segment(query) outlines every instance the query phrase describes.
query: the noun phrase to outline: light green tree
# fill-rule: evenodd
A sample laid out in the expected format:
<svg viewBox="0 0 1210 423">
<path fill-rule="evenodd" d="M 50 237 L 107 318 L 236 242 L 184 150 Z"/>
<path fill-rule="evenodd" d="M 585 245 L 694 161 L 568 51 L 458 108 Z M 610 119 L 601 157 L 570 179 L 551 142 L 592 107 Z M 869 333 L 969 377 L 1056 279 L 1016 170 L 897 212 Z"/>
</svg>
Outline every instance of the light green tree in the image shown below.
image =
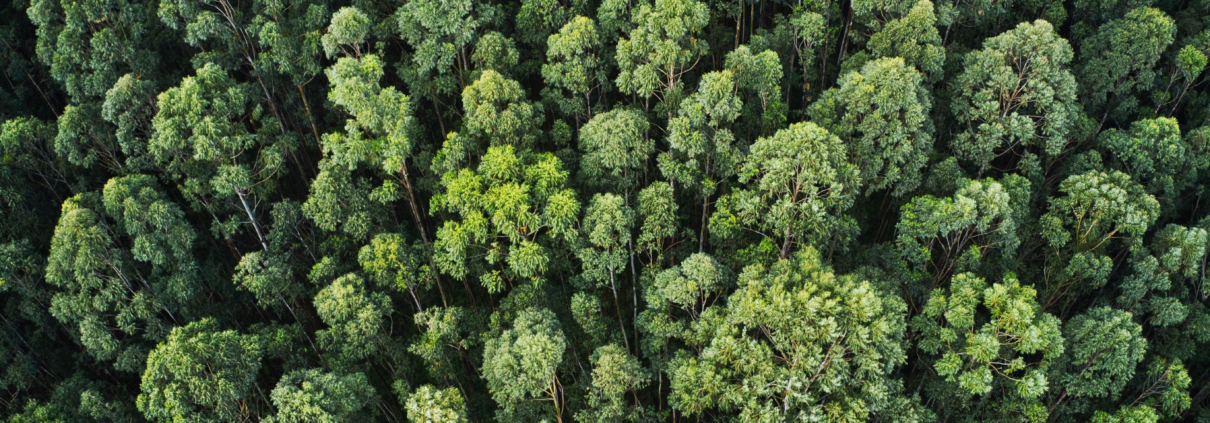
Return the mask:
<svg viewBox="0 0 1210 423">
<path fill-rule="evenodd" d="M 437 266 L 444 273 L 463 281 L 468 275 L 480 275 L 480 283 L 493 293 L 500 292 L 506 287 L 503 283 L 524 280 L 541 284 L 551 258 L 549 243 L 574 240 L 577 232 L 575 226 L 581 206 L 573 191 L 565 187 L 567 174 L 558 158 L 550 154 L 518 154 L 512 145 L 489 147 L 476 170 L 466 169 L 446 172 L 441 181 L 442 191 L 432 198 L 433 209 L 454 213 L 458 218 L 449 220 L 438 230 L 435 245 Z"/>
<path fill-rule="evenodd" d="M 558 320 L 552 311 L 539 308 L 531 308 L 519 312 L 510 329 L 503 331 L 499 337 L 486 341 L 481 372 L 495 401 L 501 408 L 497 410 L 497 419 L 503 421 L 532 421 L 546 417 L 553 413 L 557 421 L 563 422 L 563 414 L 567 413 L 563 385 L 558 377 L 557 372 L 567 345 Z M 552 407 L 545 407 L 549 400 Z"/>
<path fill-rule="evenodd" d="M 270 394 L 273 404 L 277 410 L 276 414 L 264 420 L 269 423 L 301 423 L 305 422 L 326 423 L 355 422 L 367 417 L 360 412 L 375 399 L 374 390 L 363 373 L 354 373 L 342 376 L 316 369 L 306 369 L 289 372 L 281 378 Z"/>
<path fill-rule="evenodd" d="M 721 239 L 728 239 L 738 235 L 741 230 L 754 231 L 764 237 L 780 241 L 779 256 L 784 259 L 790 258 L 792 244 L 808 245 L 826 238 L 829 234 L 845 225 L 841 213 L 851 206 L 860 184 L 859 169 L 847 161 L 847 151 L 839 138 L 812 122 L 794 124 L 771 137 L 759 139 L 752 147 L 739 172 L 739 180 L 746 186 L 719 200 L 718 210 L 711 217 L 711 232 Z"/>
<path fill-rule="evenodd" d="M 580 164 L 584 179 L 591 185 L 603 187 L 620 194 L 629 203 L 631 193 L 636 190 L 644 177 L 650 155 L 655 152 L 653 142 L 647 135 L 649 124 L 642 111 L 624 108 L 618 108 L 592 117 L 580 130 L 579 139 L 579 148 L 582 153 Z"/>
<path fill-rule="evenodd" d="M 587 422 L 614 422 L 631 421 L 642 414 L 638 406 L 628 404 L 626 394 L 643 388 L 650 382 L 650 378 L 637 359 L 615 343 L 596 348 L 590 359 L 592 366 L 592 382 L 588 396 L 588 408 L 575 412 L 576 420 Z"/>
<path fill-rule="evenodd" d="M 629 350 L 630 346 L 621 314 L 616 278 L 617 273 L 624 271 L 628 259 L 631 255 L 631 236 L 634 220 L 633 210 L 626 205 L 623 198 L 613 194 L 597 194 L 592 199 L 582 223 L 583 239 L 585 245 L 576 252 L 583 265 L 583 273 L 580 275 L 598 287 L 608 283 L 612 293 L 624 342 Z"/>
<path fill-rule="evenodd" d="M 50 311 L 60 322 L 77 327 L 80 342 L 94 358 L 102 361 L 115 360 L 114 368 L 138 373 L 142 368 L 149 342 L 163 340 L 174 323 L 188 301 L 200 292 L 197 267 L 191 250 L 195 234 L 184 218 L 184 213 L 159 190 L 151 176 L 136 175 L 109 180 L 99 199 L 95 193 L 81 194 L 65 201 L 47 259 L 46 281 L 60 289 L 51 300 Z"/>
<path fill-rule="evenodd" d="M 212 64 L 208 64 L 197 71 L 197 75 L 183 79 L 179 85 L 158 95 L 158 111 L 152 120 L 154 132 L 148 143 L 149 150 L 159 166 L 180 183 L 181 190 L 201 209 L 213 214 L 215 227 L 228 238 L 239 228 L 246 218 L 263 250 L 269 249 L 256 209 L 260 199 L 274 191 L 277 176 L 284 171 L 285 156 L 294 148 L 292 137 L 277 131 L 278 125 L 271 123 L 252 129 L 274 119 L 263 115 L 251 102 L 248 86 L 233 79 L 224 69 Z"/>
<path fill-rule="evenodd" d="M 928 0 L 920 0 L 902 17 L 890 21 L 879 31 L 870 36 L 868 45 L 872 55 L 876 58 L 900 57 L 910 66 L 914 67 L 926 76 L 925 80 L 930 83 L 938 82 L 943 75 L 942 69 L 946 56 L 941 37 L 937 29 L 933 3 Z"/>
<path fill-rule="evenodd" d="M 541 72 L 547 86 L 543 91 L 543 96 L 553 98 L 565 115 L 575 116 L 577 122 L 593 118 L 593 94 L 599 96 L 610 89 L 608 74 L 600 56 L 603 49 L 601 38 L 593 19 L 577 15 L 555 33 L 550 35 L 547 41 L 546 62 L 542 65 Z"/>
<path fill-rule="evenodd" d="M 1171 210 L 1180 204 L 1180 193 L 1194 184 L 1198 173 L 1210 166 L 1209 146 L 1200 146 L 1189 143 L 1193 137 L 1182 137 L 1178 121 L 1174 118 L 1156 118 L 1134 121 L 1128 130 L 1108 129 L 1101 134 L 1098 140 L 1112 159 L 1110 163 L 1147 188 L 1148 193 L 1156 196 L 1165 211 Z"/>
<path fill-rule="evenodd" d="M 165 342 L 149 353 L 137 402 L 138 408 L 149 420 L 161 422 L 205 422 L 234 421 L 253 417 L 262 399 L 256 397 L 256 378 L 261 366 L 261 346 L 257 336 L 242 335 L 233 330 L 221 330 L 216 320 L 207 318 L 173 330 Z"/>
<path fill-rule="evenodd" d="M 748 266 L 739 277 L 738 287 L 728 298 L 725 305 L 710 306 L 695 325 L 709 326 L 713 335 L 697 355 L 684 350 L 671 361 L 668 372 L 671 383 L 670 405 L 686 415 L 726 412 L 735 414 L 739 421 L 776 421 L 809 420 L 833 422 L 861 422 L 885 413 L 898 383 L 887 376 L 906 359 L 902 342 L 905 306 L 902 301 L 875 288 L 873 284 L 851 275 L 837 276 L 821 263 L 819 253 L 808 247 L 787 260 L 781 260 L 768 268 L 758 264 Z"/>
<path fill-rule="evenodd" d="M 704 250 L 710 200 L 724 182 L 735 174 L 743 158 L 742 151 L 730 127 L 740 115 L 743 105 L 738 95 L 734 72 L 729 69 L 719 72 L 712 72 L 703 76 L 697 91 L 682 102 L 676 116 L 669 121 L 668 132 L 669 151 L 660 155 L 658 159 L 660 170 L 670 182 L 695 191 L 702 203 L 701 229 L 699 235 L 699 252 Z"/>
<path fill-rule="evenodd" d="M 1143 359 L 1147 349 L 1147 341 L 1142 335 L 1142 327 L 1133 321 L 1131 313 L 1107 307 L 1099 307 L 1072 318 L 1064 324 L 1064 337 L 1068 345 L 1062 359 L 1066 363 L 1055 367 L 1055 376 L 1057 397 L 1047 409 L 1054 410 L 1067 399 L 1074 401 L 1086 398 L 1102 398 L 1116 396 L 1134 376 L 1137 366 Z"/>
<path fill-rule="evenodd" d="M 827 90 L 811 107 L 810 112 L 813 121 L 841 138 L 848 147 L 849 160 L 858 167 L 867 195 L 877 190 L 890 189 L 893 195 L 901 196 L 915 189 L 922 182 L 921 171 L 932 151 L 933 124 L 929 116 L 932 104 L 931 96 L 923 84 L 922 75 L 898 57 L 867 62 L 859 73 L 853 72 L 843 76 L 839 82 L 840 87 Z"/>
<path fill-rule="evenodd" d="M 406 397 L 405 406 L 408 420 L 419 423 L 466 423 L 467 421 L 464 401 L 461 394 L 456 387 L 440 390 L 430 385 L 424 385 Z"/>
<path fill-rule="evenodd" d="M 367 290 L 362 279 L 355 274 L 348 274 L 338 278 L 314 296 L 315 309 L 322 320 L 329 328 L 316 332 L 319 347 L 326 350 L 330 368 L 342 371 L 356 367 L 358 362 L 372 357 L 386 349 L 388 317 L 392 312 L 393 308 L 389 298 L 384 294 Z"/>
<path fill-rule="evenodd" d="M 661 104 L 673 100 L 666 111 L 669 116 L 674 112 L 684 74 L 694 69 L 699 60 L 709 49 L 708 42 L 697 37 L 709 21 L 709 9 L 705 4 L 692 0 L 655 0 L 652 4 L 642 3 L 632 9 L 630 30 L 627 37 L 618 41 L 616 51 L 619 74 L 615 82 L 622 93 L 633 94 L 648 100 L 654 96 Z"/>
<path fill-rule="evenodd" d="M 967 272 L 954 276 L 948 287 L 940 287 L 931 292 L 922 314 L 912 318 L 911 327 L 920 334 L 919 348 L 929 354 L 939 355 L 932 364 L 939 376 L 965 396 L 1001 397 L 1010 409 L 1019 410 L 1025 419 L 1036 421 L 1047 418 L 1047 409 L 1040 399 L 1052 386 L 1046 374 L 1054 362 L 1065 353 L 1059 318 L 1042 311 L 1036 299 L 1036 290 L 1026 285 L 1021 285 L 1013 273 L 1005 274 L 1003 282 L 988 287 L 984 279 Z"/>
<path fill-rule="evenodd" d="M 1034 146 L 1048 157 L 1055 157 L 1063 151 L 1068 142 L 1066 136 L 1080 113 L 1076 99 L 1077 82 L 1066 67 L 1072 59 L 1072 51 L 1068 42 L 1057 35 L 1049 22 L 1039 20 L 1032 23 L 1024 22 L 1013 29 L 984 41 L 983 49 L 967 54 L 964 60 L 964 70 L 952 84 L 956 93 L 951 108 L 962 130 L 950 143 L 956 157 L 975 163 L 982 170 L 996 157 L 1007 152 L 1023 155 L 1018 149 Z"/>
<path fill-rule="evenodd" d="M 961 187 L 951 197 L 939 198 L 928 195 L 917 197 L 901 207 L 896 245 L 901 256 L 915 273 L 910 279 L 932 280 L 920 287 L 913 286 L 913 296 L 923 296 L 955 274 L 980 270 L 979 261 L 995 252 L 1001 257 L 1013 257 L 1020 242 L 1017 231 L 1022 223 L 1020 214 L 1029 203 L 1030 183 L 1018 175 L 1009 175 L 999 182 L 989 179 L 960 181 Z"/>
<path fill-rule="evenodd" d="M 1070 176 L 1060 184 L 1059 191 L 1066 196 L 1052 196 L 1049 202 L 1049 211 L 1039 219 L 1041 233 L 1049 250 L 1046 257 L 1048 271 L 1043 282 L 1043 291 L 1047 298 L 1044 304 L 1048 306 L 1064 298 L 1070 289 L 1095 289 L 1105 285 L 1114 265 L 1111 253 L 1117 248 L 1134 244 L 1159 217 L 1159 204 L 1144 188 L 1125 174 L 1117 171 L 1105 172 L 1091 171 L 1086 173 Z M 1120 247 L 1115 240 L 1122 241 Z"/>
</svg>

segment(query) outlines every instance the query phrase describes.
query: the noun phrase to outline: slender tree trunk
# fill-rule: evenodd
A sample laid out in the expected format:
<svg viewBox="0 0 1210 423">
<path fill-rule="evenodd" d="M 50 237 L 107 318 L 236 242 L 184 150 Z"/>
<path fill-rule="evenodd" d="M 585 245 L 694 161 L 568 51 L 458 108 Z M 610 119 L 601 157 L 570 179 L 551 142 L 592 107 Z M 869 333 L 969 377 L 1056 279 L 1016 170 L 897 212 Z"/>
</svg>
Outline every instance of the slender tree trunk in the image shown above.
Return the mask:
<svg viewBox="0 0 1210 423">
<path fill-rule="evenodd" d="M 708 211 L 709 199 L 710 198 L 707 194 L 704 199 L 702 205 L 702 218 L 700 230 L 699 241 L 699 253 L 704 252 L 704 244 L 706 240 L 707 234 Z"/>
<path fill-rule="evenodd" d="M 309 122 L 318 146 L 322 149 L 322 142 L 317 129 L 306 95 L 306 94 L 302 84 L 297 86 L 306 111 Z"/>
<path fill-rule="evenodd" d="M 240 189 L 236 189 L 236 193 L 240 200 L 250 220 L 250 222 L 253 226 L 259 241 L 263 247 L 264 251 L 268 251 L 268 247 L 258 223 L 251 210 L 246 200 L 246 196 Z"/>
<path fill-rule="evenodd" d="M 617 311 L 617 315 L 619 319 L 619 324 L 627 350 L 630 350 L 629 342 L 624 323 L 620 309 L 620 302 L 619 304 L 615 280 L 615 272 L 610 269 L 610 279 L 611 287 L 615 303 L 615 310 Z"/>
<path fill-rule="evenodd" d="M 411 210 L 414 223 L 425 245 L 426 250 L 425 253 L 430 263 L 433 277 L 438 287 L 442 300 L 443 306 L 449 307 L 445 292 L 439 276 L 439 271 L 435 263 L 431 249 L 431 243 L 427 235 L 420 211 L 416 201 L 416 197 L 412 188 L 406 162 L 400 167 L 400 170 L 405 188 L 408 194 L 409 206 Z M 470 293 L 468 288 L 468 295 Z"/>
</svg>

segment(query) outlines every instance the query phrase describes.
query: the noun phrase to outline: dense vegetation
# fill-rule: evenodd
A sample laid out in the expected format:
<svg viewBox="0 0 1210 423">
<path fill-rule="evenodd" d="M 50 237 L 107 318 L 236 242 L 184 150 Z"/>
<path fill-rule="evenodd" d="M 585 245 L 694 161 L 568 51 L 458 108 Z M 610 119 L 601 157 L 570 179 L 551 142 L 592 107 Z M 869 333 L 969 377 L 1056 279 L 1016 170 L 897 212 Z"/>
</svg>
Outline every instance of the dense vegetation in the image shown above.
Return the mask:
<svg viewBox="0 0 1210 423">
<path fill-rule="evenodd" d="M 1210 422 L 1210 197 L 1209 0 L 397 0 L 13 0 L 2 6 L 0 109 L 0 421 L 17 422 L 959 422 Z"/>
</svg>

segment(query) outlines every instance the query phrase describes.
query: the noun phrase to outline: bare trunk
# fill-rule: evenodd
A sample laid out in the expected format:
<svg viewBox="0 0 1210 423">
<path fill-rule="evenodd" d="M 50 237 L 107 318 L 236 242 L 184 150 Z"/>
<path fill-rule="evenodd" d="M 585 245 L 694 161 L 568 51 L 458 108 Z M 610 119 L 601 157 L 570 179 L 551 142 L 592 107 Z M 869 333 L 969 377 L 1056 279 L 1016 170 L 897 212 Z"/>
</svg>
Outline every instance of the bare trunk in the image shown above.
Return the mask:
<svg viewBox="0 0 1210 423">
<path fill-rule="evenodd" d="M 248 216 L 260 243 L 265 251 L 268 251 L 268 247 L 261 230 L 246 200 L 245 194 L 240 189 L 236 189 L 236 193 L 240 200 Z"/>
<path fill-rule="evenodd" d="M 699 253 L 704 252 L 704 244 L 706 240 L 707 233 L 707 229 L 708 215 L 707 217 L 709 201 L 709 196 L 706 196 L 703 201 L 702 208 L 702 218 L 700 230 L 699 241 Z"/>
<path fill-rule="evenodd" d="M 629 352 L 630 349 L 629 342 L 621 312 L 617 292 L 614 274 L 616 273 L 612 269 L 610 272 L 610 279 L 611 287 L 615 303 L 615 307 L 619 320 L 619 324 L 623 337 L 625 346 Z"/>
<path fill-rule="evenodd" d="M 427 235 L 414 192 L 411 185 L 406 163 L 404 163 L 400 169 L 405 188 L 408 194 L 409 206 L 411 210 L 414 223 L 426 248 L 426 254 L 432 270 L 432 274 L 441 295 L 443 306 L 449 307 L 445 292 L 439 276 L 440 273 L 435 263 L 430 247 L 431 243 Z"/>
</svg>

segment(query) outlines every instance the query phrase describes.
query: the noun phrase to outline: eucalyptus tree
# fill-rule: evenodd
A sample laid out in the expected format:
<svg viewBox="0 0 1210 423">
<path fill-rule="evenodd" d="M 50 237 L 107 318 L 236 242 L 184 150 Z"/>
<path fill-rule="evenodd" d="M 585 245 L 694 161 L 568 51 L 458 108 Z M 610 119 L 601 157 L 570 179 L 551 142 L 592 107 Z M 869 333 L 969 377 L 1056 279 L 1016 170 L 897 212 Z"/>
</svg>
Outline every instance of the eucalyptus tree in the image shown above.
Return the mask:
<svg viewBox="0 0 1210 423">
<path fill-rule="evenodd" d="M 1082 87 L 1081 94 L 1091 112 L 1101 111 L 1099 121 L 1103 125 L 1108 116 L 1112 115 L 1127 119 L 1133 115 L 1141 102 L 1137 94 L 1151 90 L 1156 82 L 1156 65 L 1166 48 L 1173 42 L 1176 31 L 1174 20 L 1158 9 L 1147 7 L 1141 7 L 1132 10 L 1120 19 L 1111 20 L 1098 28 L 1096 34 L 1083 40 L 1079 50 L 1083 58 L 1080 68 Z"/>
<path fill-rule="evenodd" d="M 566 187 L 567 174 L 558 158 L 550 154 L 536 154 L 516 151 L 512 145 L 489 147 L 476 169 L 464 168 L 446 173 L 441 180 L 442 191 L 433 197 L 433 208 L 450 213 L 455 216 L 438 229 L 435 243 L 437 267 L 444 273 L 462 281 L 473 275 L 479 275 L 479 281 L 491 293 L 503 292 L 506 283 L 526 281 L 539 285 L 543 281 L 554 251 L 549 250 L 557 243 L 570 241 L 576 238 L 580 204 L 574 191 Z"/>
<path fill-rule="evenodd" d="M 597 194 L 592 199 L 582 222 L 584 246 L 576 252 L 584 267 L 581 276 L 599 287 L 607 283 L 611 290 L 619 320 L 620 327 L 626 347 L 630 348 L 629 338 L 626 334 L 624 320 L 621 315 L 616 278 L 617 273 L 624 271 L 628 258 L 632 257 L 632 233 L 634 221 L 634 211 L 626 205 L 623 198 L 613 194 Z M 637 292 L 635 298 L 637 308 Z"/>
<path fill-rule="evenodd" d="M 434 212 L 446 212 L 454 216 L 436 231 L 436 267 L 444 273 L 464 282 L 469 275 L 478 275 L 481 283 L 491 293 L 502 292 L 506 282 L 525 280 L 538 284 L 542 282 L 551 259 L 554 245 L 575 239 L 580 205 L 574 190 L 567 187 L 568 174 L 559 158 L 550 153 L 536 153 L 530 149 L 539 138 L 538 127 L 543 118 L 540 108 L 526 101 L 519 84 L 487 69 L 463 94 L 465 113 L 464 132 L 450 134 L 433 159 L 432 170 L 441 175 L 438 190 L 431 202 Z"/>
<path fill-rule="evenodd" d="M 1147 349 L 1147 341 L 1142 335 L 1142 326 L 1134 322 L 1131 313 L 1107 307 L 1099 307 L 1065 321 L 1063 334 L 1068 344 L 1061 365 L 1055 367 L 1056 392 L 1057 396 L 1048 407 L 1048 411 L 1056 410 L 1066 400 L 1074 403 L 1066 408 L 1068 412 L 1076 412 L 1089 407 L 1087 399 L 1112 397 L 1123 390 L 1132 378 Z"/>
<path fill-rule="evenodd" d="M 737 88 L 744 95 L 742 115 L 747 126 L 743 133 L 752 137 L 768 135 L 785 125 L 787 106 L 781 99 L 781 85 L 783 77 L 782 61 L 774 50 L 765 50 L 755 53 L 747 46 L 741 46 L 726 55 L 725 67 L 733 70 Z"/>
<path fill-rule="evenodd" d="M 996 400 L 1001 405 L 991 407 L 1030 421 L 1046 421 L 1048 411 L 1043 397 L 1053 386 L 1047 374 L 1064 353 L 1065 345 L 1058 318 L 1043 311 L 1037 301 L 1035 288 L 1020 283 L 1013 273 L 1004 274 L 1003 283 L 986 284 L 985 279 L 970 273 L 961 273 L 952 278 L 949 285 L 936 288 L 929 295 L 923 312 L 912 319 L 911 327 L 920 334 L 918 348 L 936 358 L 931 363 L 938 377 L 944 378 L 943 390 L 937 390 L 938 395 L 955 395 L 943 401 L 952 402 L 974 396 Z"/>
<path fill-rule="evenodd" d="M 619 90 L 625 94 L 636 95 L 645 99 L 644 108 L 650 108 L 649 101 L 653 96 L 668 108 L 664 111 L 671 117 L 675 109 L 682 87 L 682 76 L 696 67 L 699 60 L 709 49 L 709 45 L 698 36 L 709 21 L 709 9 L 705 4 L 692 0 L 655 0 L 652 4 L 642 3 L 631 10 L 631 28 L 626 38 L 618 40 L 616 51 L 619 74 L 615 81 Z"/>
<path fill-rule="evenodd" d="M 637 359 L 615 343 L 597 348 L 589 359 L 592 365 L 592 383 L 588 395 L 588 407 L 575 413 L 576 421 L 593 422 L 612 422 L 633 421 L 644 416 L 644 410 L 640 404 L 630 404 L 625 395 L 640 390 L 649 384 L 650 377 Z"/>
<path fill-rule="evenodd" d="M 1070 176 L 1059 185 L 1060 194 L 1050 197 L 1048 211 L 1039 220 L 1041 234 L 1046 243 L 1046 274 L 1040 286 L 1047 297 L 1045 305 L 1049 306 L 1067 297 L 1069 292 L 1078 293 L 1084 290 L 1100 288 L 1107 283 L 1119 250 L 1135 246 L 1159 216 L 1159 203 L 1138 183 L 1125 174 L 1117 171 L 1103 172 L 1092 171 Z"/>
<path fill-rule="evenodd" d="M 1109 129 L 1101 133 L 1098 142 L 1109 154 L 1111 167 L 1119 169 L 1144 186 L 1149 194 L 1156 196 L 1165 212 L 1180 206 L 1182 192 L 1194 185 L 1199 173 L 1210 166 L 1209 145 L 1198 145 L 1193 137 L 1182 137 L 1178 120 L 1162 117 L 1155 119 L 1144 119 L 1133 122 L 1127 130 Z"/>
<path fill-rule="evenodd" d="M 670 119 L 668 127 L 669 151 L 660 155 L 658 161 L 661 171 L 670 182 L 695 191 L 702 203 L 701 228 L 699 235 L 699 252 L 704 249 L 709 207 L 712 197 L 726 180 L 735 175 L 743 158 L 742 149 L 730 127 L 740 115 L 743 103 L 738 94 L 733 70 L 704 74 L 697 91 L 682 102 L 676 116 Z"/>
<path fill-rule="evenodd" d="M 875 58 L 901 57 L 907 65 L 914 67 L 925 75 L 925 81 L 931 83 L 939 82 L 943 74 L 943 66 L 946 56 L 941 37 L 936 27 L 937 20 L 932 2 L 928 0 L 920 0 L 903 16 L 890 21 L 879 31 L 870 36 L 868 47 Z"/>
<path fill-rule="evenodd" d="M 671 384 L 669 405 L 688 416 L 710 413 L 734 413 L 742 421 L 816 420 L 834 422 L 864 421 L 887 413 L 898 383 L 889 376 L 895 367 L 907 361 L 902 342 L 905 306 L 899 298 L 875 288 L 874 284 L 852 275 L 836 275 L 822 263 L 818 252 L 809 246 L 789 259 L 780 260 L 768 268 L 760 264 L 749 265 L 739 277 L 737 289 L 727 297 L 726 305 L 708 305 L 694 326 L 708 327 L 712 334 L 698 353 L 683 350 L 670 361 L 668 372 Z"/>
<path fill-rule="evenodd" d="M 285 133 L 294 121 L 288 113 L 293 110 L 283 110 L 287 98 L 293 90 L 278 91 L 275 86 L 279 75 L 287 78 L 298 90 L 314 136 L 318 136 L 303 86 L 321 71 L 322 34 L 331 13 L 324 2 L 312 0 L 265 0 L 249 2 L 233 2 L 226 0 L 162 0 L 157 13 L 162 23 L 171 29 L 182 31 L 181 39 L 189 45 L 200 50 L 191 58 L 195 69 L 211 62 L 222 69 L 236 71 L 248 69 L 260 88 L 260 96 L 252 101 L 267 103 L 278 130 Z"/>
<path fill-rule="evenodd" d="M 496 416 L 497 420 L 508 422 L 533 421 L 554 416 L 556 421 L 562 422 L 564 414 L 568 414 L 566 397 L 562 380 L 557 375 L 567 344 L 559 322 L 554 313 L 546 309 L 531 308 L 519 312 L 510 329 L 503 331 L 498 338 L 488 340 L 485 345 L 481 372 L 494 399 L 499 406 Z"/>
<path fill-rule="evenodd" d="M 450 172 L 479 165 L 487 148 L 491 146 L 511 145 L 517 153 L 527 154 L 542 135 L 540 130 L 545 118 L 542 107 L 526 100 L 525 92 L 517 81 L 507 78 L 493 70 L 485 70 L 479 74 L 479 78 L 462 91 L 464 118 L 462 131 L 448 133 L 442 145 L 431 161 L 431 171 L 443 178 Z"/>
<path fill-rule="evenodd" d="M 1210 234 L 1207 230 L 1207 221 L 1203 219 L 1199 225 L 1188 227 L 1176 224 L 1170 224 L 1156 232 L 1150 244 L 1145 247 L 1133 246 L 1129 260 L 1131 270 L 1117 285 L 1116 305 L 1128 311 L 1150 325 L 1160 327 L 1174 327 L 1186 322 L 1190 317 L 1200 314 L 1201 307 L 1196 304 L 1210 295 L 1205 286 L 1204 264 L 1210 251 Z"/>
<path fill-rule="evenodd" d="M 653 141 L 647 136 L 650 125 L 641 111 L 625 108 L 619 108 L 593 116 L 579 131 L 579 148 L 582 154 L 579 164 L 583 177 L 589 185 L 604 188 L 620 195 L 628 205 L 633 193 L 644 183 L 649 160 L 655 149 Z"/>
<path fill-rule="evenodd" d="M 950 103 L 961 130 L 950 144 L 956 157 L 977 164 L 982 172 L 995 157 L 1011 152 L 1019 156 L 1030 154 L 1054 158 L 1063 152 L 1068 142 L 1067 136 L 1080 113 L 1076 99 L 1077 83 L 1067 68 L 1073 54 L 1068 42 L 1056 34 L 1050 22 L 1023 22 L 1013 29 L 984 41 L 982 49 L 965 55 L 963 72 L 954 80 L 952 87 L 957 94 Z"/>
<path fill-rule="evenodd" d="M 270 423 L 315 422 L 334 423 L 359 421 L 367 417 L 364 412 L 365 407 L 376 399 L 374 390 L 363 373 L 340 375 L 324 372 L 319 369 L 305 369 L 290 372 L 284 375 L 269 394 L 277 413 L 263 420 Z"/>
<path fill-rule="evenodd" d="M 262 345 L 255 335 L 243 335 L 233 330 L 221 330 L 217 321 L 207 318 L 173 329 L 167 340 L 148 354 L 146 370 L 142 374 L 141 392 L 137 401 L 138 407 L 149 420 L 161 422 L 200 421 L 232 421 L 253 418 L 264 405 L 265 398 L 259 398 L 256 380 L 262 365 L 261 361 Z"/>
<path fill-rule="evenodd" d="M 347 274 L 336 279 L 314 296 L 315 309 L 322 320 L 329 328 L 316 332 L 319 347 L 324 349 L 327 353 L 325 357 L 329 367 L 342 373 L 347 373 L 356 368 L 360 362 L 384 352 L 388 349 L 389 334 L 387 329 L 393 306 L 389 298 L 383 293 L 373 292 L 366 289 L 363 279 L 355 274 Z"/>
<path fill-rule="evenodd" d="M 593 95 L 597 95 L 599 103 L 604 93 L 608 91 L 611 83 L 608 78 L 607 69 L 602 59 L 603 44 L 597 26 L 591 18 L 576 16 L 548 38 L 546 54 L 547 62 L 542 65 L 541 72 L 547 87 L 543 89 L 543 96 L 553 99 L 563 114 L 575 117 L 576 123 L 593 118 Z"/>
<path fill-rule="evenodd" d="M 930 281 L 920 286 L 911 286 L 912 295 L 925 295 L 955 274 L 987 270 L 980 265 L 988 257 L 1013 258 L 1021 241 L 1018 231 L 1023 224 L 1022 213 L 1029 204 L 1030 183 L 1018 175 L 1010 175 L 998 181 L 990 179 L 960 181 L 961 187 L 950 197 L 939 198 L 927 195 L 917 197 L 901 207 L 899 221 L 896 227 L 897 235 L 896 245 L 902 258 L 909 266 L 909 281 Z"/>
<path fill-rule="evenodd" d="M 443 113 L 438 106 L 454 107 L 445 96 L 453 95 L 470 83 L 469 75 L 471 58 L 468 49 L 475 38 L 479 29 L 487 24 L 495 15 L 496 11 L 492 5 L 466 0 L 441 1 L 409 0 L 397 9 L 394 16 L 400 36 L 414 49 L 404 60 L 400 75 L 415 95 L 428 97 L 433 103 L 439 119 Z"/>
<path fill-rule="evenodd" d="M 711 232 L 721 239 L 731 239 L 740 235 L 740 231 L 751 231 L 762 237 L 779 241 L 778 255 L 784 259 L 789 258 L 793 244 L 810 245 L 842 234 L 851 223 L 846 221 L 842 213 L 852 205 L 861 181 L 858 168 L 847 161 L 846 148 L 839 138 L 812 122 L 794 124 L 770 137 L 759 139 L 754 143 L 739 172 L 739 180 L 744 186 L 719 200 L 718 210 L 711 216 Z"/>
<path fill-rule="evenodd" d="M 867 194 L 887 188 L 894 196 L 902 196 L 920 186 L 922 170 L 932 151 L 934 129 L 929 115 L 932 105 L 931 96 L 923 84 L 923 75 L 899 58 L 886 58 L 867 62 L 859 73 L 853 72 L 841 77 L 839 87 L 825 91 L 809 111 L 813 121 L 840 137 L 848 147 L 849 161 L 857 166 Z"/>
<path fill-rule="evenodd" d="M 145 174 L 111 179 L 101 194 L 91 193 L 80 194 L 65 201 L 47 259 L 46 281 L 60 289 L 51 300 L 50 311 L 59 320 L 76 328 L 80 342 L 92 357 L 100 361 L 114 360 L 115 369 L 130 372 L 141 371 L 150 344 L 164 340 L 173 326 L 183 323 L 191 300 L 202 291 L 192 247 L 196 236 L 179 207 L 157 188 L 154 178 Z"/>
<path fill-rule="evenodd" d="M 465 404 L 461 394 L 457 388 L 449 388 L 442 390 L 435 388 L 431 385 L 423 385 L 408 395 L 405 404 L 408 419 L 413 422 L 430 423 L 464 423 L 468 421 L 466 415 Z"/>
<path fill-rule="evenodd" d="M 284 170 L 285 157 L 295 147 L 296 137 L 280 131 L 273 118 L 264 116 L 259 107 L 254 105 L 247 84 L 238 82 L 219 66 L 208 64 L 197 71 L 196 75 L 182 80 L 179 86 L 169 89 L 158 96 L 158 111 L 152 119 L 154 132 L 148 142 L 148 150 L 168 176 L 178 182 L 181 190 L 199 210 L 209 213 L 213 219 L 213 227 L 227 239 L 233 238 L 246 219 L 263 251 L 269 248 L 257 210 L 264 198 L 275 192 L 277 179 Z"/>
</svg>

